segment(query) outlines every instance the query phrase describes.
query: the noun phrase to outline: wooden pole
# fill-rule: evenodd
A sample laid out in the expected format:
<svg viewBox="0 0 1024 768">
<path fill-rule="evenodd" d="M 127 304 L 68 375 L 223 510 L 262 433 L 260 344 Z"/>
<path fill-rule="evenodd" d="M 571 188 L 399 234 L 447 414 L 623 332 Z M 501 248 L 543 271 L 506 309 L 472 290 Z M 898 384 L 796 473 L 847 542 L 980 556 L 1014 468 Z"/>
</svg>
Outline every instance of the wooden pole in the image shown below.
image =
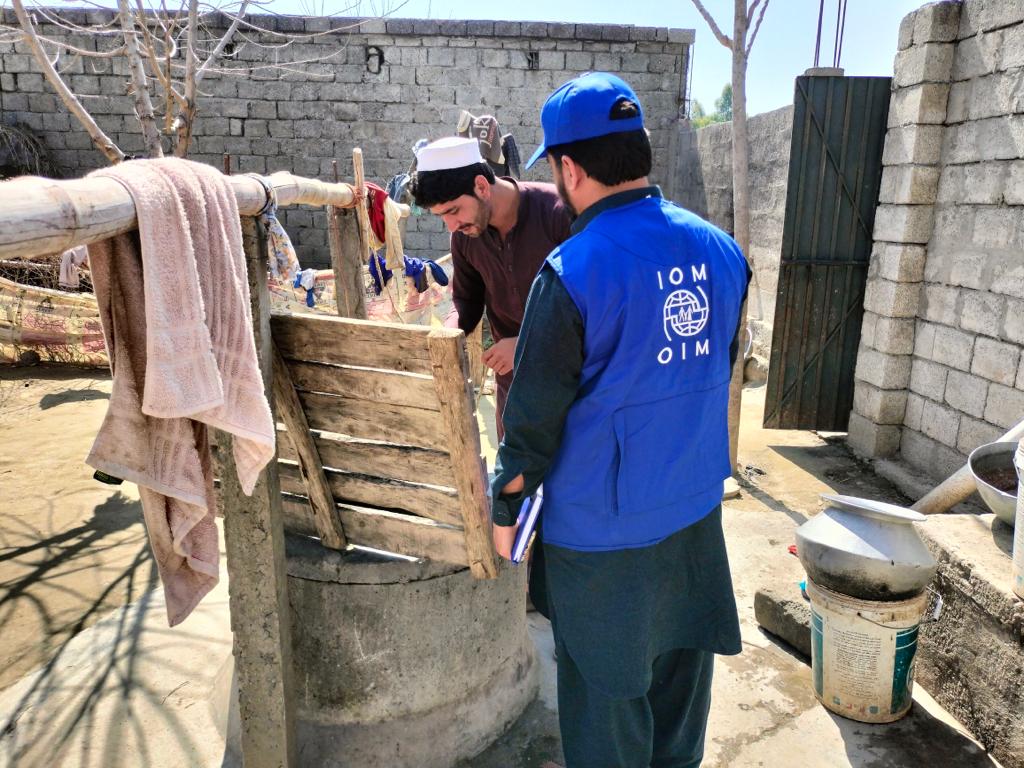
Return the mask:
<svg viewBox="0 0 1024 768">
<path fill-rule="evenodd" d="M 327 208 L 329 232 L 329 243 L 334 280 L 337 311 L 340 316 L 361 319 L 367 319 L 362 270 L 367 251 L 362 251 L 356 213 L 331 206 Z M 334 181 L 338 181 L 337 161 L 333 161 Z"/>
<path fill-rule="evenodd" d="M 57 180 L 34 177 L 24 177 L 0 183 L 0 258 L 29 258 L 59 253 L 76 246 L 98 241 L 137 228 L 134 203 L 126 188 L 114 179 L 95 177 L 73 180 Z M 285 173 L 275 173 L 268 178 L 277 195 L 279 207 L 295 204 L 305 204 L 317 206 L 331 205 L 348 208 L 354 206 L 354 191 L 349 184 L 330 184 Z M 253 177 L 241 175 L 226 177 L 233 189 L 242 216 L 254 216 L 266 202 L 265 188 Z"/>
<path fill-rule="evenodd" d="M 357 218 L 360 241 L 361 255 L 365 258 L 369 253 L 370 249 L 369 238 L 370 226 L 367 208 L 365 201 L 357 207 Z M 354 148 L 352 152 L 353 160 L 353 176 L 356 188 L 366 194 L 364 169 L 362 152 L 360 148 Z"/>
<path fill-rule="evenodd" d="M 434 329 L 428 338 L 434 381 L 449 442 L 449 448 L 463 520 L 467 553 L 471 571 L 476 578 L 493 578 L 497 576 L 497 563 L 493 543 L 485 485 L 487 476 L 482 462 L 479 432 L 472 410 L 468 404 L 474 402 L 470 388 L 468 362 L 461 341 L 463 332 L 452 329 Z"/>
<path fill-rule="evenodd" d="M 404 323 L 403 312 L 405 304 L 404 278 L 404 265 L 387 264 L 387 267 L 393 271 L 394 275 L 391 282 L 382 288 L 389 297 L 394 308 L 399 321 Z M 361 252 L 366 259 L 370 252 L 370 225 L 367 206 L 365 202 L 357 206 L 357 211 Z M 356 187 L 366 192 L 364 168 L 362 150 L 358 148 L 353 148 L 353 174 Z"/>
<path fill-rule="evenodd" d="M 232 456 L 230 436 L 219 432 L 217 437 L 221 467 L 223 510 L 236 675 L 238 690 L 243 762 L 246 768 L 291 768 L 298 767 L 294 723 L 295 700 L 291 651 L 291 615 L 287 591 L 282 502 L 276 457 L 261 474 L 251 497 L 242 494 Z M 266 392 L 270 393 L 273 351 L 270 327 L 269 295 L 266 278 L 268 263 L 265 232 L 254 218 L 244 217 L 242 223 L 256 345 Z"/>
</svg>

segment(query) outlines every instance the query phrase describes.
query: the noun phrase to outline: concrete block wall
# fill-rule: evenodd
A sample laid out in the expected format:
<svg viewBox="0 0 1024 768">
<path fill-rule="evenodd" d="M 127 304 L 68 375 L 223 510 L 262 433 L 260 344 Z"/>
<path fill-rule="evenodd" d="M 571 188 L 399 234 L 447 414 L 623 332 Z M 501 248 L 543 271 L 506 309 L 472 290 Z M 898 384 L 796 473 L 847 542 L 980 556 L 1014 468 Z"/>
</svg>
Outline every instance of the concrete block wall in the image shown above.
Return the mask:
<svg viewBox="0 0 1024 768">
<path fill-rule="evenodd" d="M 886 355 L 882 361 L 862 350 L 857 383 L 859 397 L 851 420 L 850 441 L 856 451 L 872 457 L 898 455 L 915 467 L 940 479 L 962 466 L 969 451 L 996 438 L 1024 418 L 1024 59 L 1024 4 L 968 0 L 930 4 L 905 18 L 901 30 L 881 205 L 866 305 L 865 329 L 884 320 L 901 327 L 898 339 L 887 337 L 868 346 Z M 892 373 L 885 387 L 867 373 L 880 363 Z M 885 399 L 889 408 L 875 405 Z"/>
<path fill-rule="evenodd" d="M 924 404 L 912 399 L 909 392 L 927 375 L 920 370 L 914 374 L 916 329 L 929 242 L 933 229 L 942 158 L 942 143 L 959 15 L 959 3 L 945 2 L 928 5 L 907 16 L 901 24 L 890 103 L 888 130 L 883 155 L 883 174 L 875 220 L 874 241 L 865 295 L 865 309 L 856 374 L 854 405 L 849 424 L 849 442 L 856 452 L 873 457 L 893 456 L 900 450 L 904 420 L 926 418 L 931 432 L 950 429 L 950 415 L 933 402 L 925 414 Z"/>
<path fill-rule="evenodd" d="M 1020 3 L 968 0 L 962 4 L 952 44 L 950 87 L 941 143 L 941 167 L 934 208 L 934 221 L 922 277 L 908 406 L 900 446 L 902 457 L 915 466 L 941 475 L 962 465 L 965 455 L 983 443 L 992 441 L 1024 418 L 1024 110 L 1024 6 Z"/>
<path fill-rule="evenodd" d="M 655 152 L 655 180 L 664 183 L 674 170 L 680 107 L 685 98 L 686 66 L 693 30 L 593 24 L 250 16 L 248 21 L 270 32 L 246 35 L 262 45 L 281 45 L 280 33 L 303 35 L 286 49 L 277 51 L 240 40 L 231 66 L 258 67 L 248 74 L 212 74 L 204 82 L 191 158 L 221 167 L 223 153 L 231 153 L 236 171 L 266 173 L 280 170 L 330 180 L 334 158 L 343 179 L 351 179 L 351 148 L 362 147 L 368 179 L 382 183 L 409 168 L 415 141 L 454 133 L 460 110 L 496 115 L 504 131 L 514 133 L 525 160 L 542 138 L 538 112 L 546 96 L 561 83 L 590 69 L 616 71 L 634 86 L 643 104 Z M 42 138 L 64 176 L 78 176 L 106 162 L 74 120 L 63 109 L 22 44 L 0 43 L 0 115 L 4 121 L 26 125 Z M 122 59 L 82 59 L 66 56 L 61 59 L 73 86 L 99 123 L 126 152 L 141 152 L 142 144 L 130 97 L 125 95 L 126 73 Z M 329 265 L 325 214 L 318 209 L 298 208 L 285 211 L 284 224 L 292 235 L 304 267 Z M 436 217 L 425 216 L 409 221 L 406 246 L 415 255 L 436 257 L 448 251 L 449 237 Z M 42 34 L 93 50 L 98 41 L 90 35 L 68 35 L 54 25 L 42 24 Z M 79 25 L 104 16 L 104 12 L 58 10 L 59 14 Z M 275 55 L 281 61 L 319 60 L 288 71 L 267 67 Z M 368 46 L 378 46 L 385 58 L 379 72 L 367 63 Z M 541 164 L 525 178 L 544 181 L 548 170 Z M 215 35 L 227 26 L 213 18 L 208 23 Z M 13 13 L 1 11 L 5 23 L 14 23 Z"/>
<path fill-rule="evenodd" d="M 749 257 L 754 275 L 748 306 L 748 315 L 754 334 L 754 350 L 766 360 L 769 356 L 781 251 L 792 132 L 793 106 L 789 106 L 753 116 L 749 120 L 750 151 L 749 168 L 751 188 L 751 240 Z M 733 232 L 732 174 L 731 159 L 732 123 L 712 124 L 700 130 L 683 129 L 679 144 L 679 163 L 674 192 L 674 200 L 728 232 Z"/>
</svg>

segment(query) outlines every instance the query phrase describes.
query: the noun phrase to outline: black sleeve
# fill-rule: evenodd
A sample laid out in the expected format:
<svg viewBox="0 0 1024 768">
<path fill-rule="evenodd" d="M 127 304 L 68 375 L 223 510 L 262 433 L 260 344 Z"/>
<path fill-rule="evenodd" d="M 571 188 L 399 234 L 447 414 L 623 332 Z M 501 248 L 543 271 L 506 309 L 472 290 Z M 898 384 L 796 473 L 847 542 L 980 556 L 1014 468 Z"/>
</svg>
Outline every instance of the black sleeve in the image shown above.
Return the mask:
<svg viewBox="0 0 1024 768">
<path fill-rule="evenodd" d="M 507 526 L 515 523 L 520 502 L 540 485 L 560 445 L 566 416 L 577 395 L 583 364 L 583 322 L 578 309 L 553 269 L 546 263 L 535 279 L 529 295 L 516 349 L 513 379 L 503 415 L 505 435 L 498 452 L 495 468 L 496 476 L 492 484 L 492 519 L 496 525 Z M 520 474 L 524 474 L 525 486 L 522 493 L 508 496 L 500 494 L 503 487 Z"/>
</svg>

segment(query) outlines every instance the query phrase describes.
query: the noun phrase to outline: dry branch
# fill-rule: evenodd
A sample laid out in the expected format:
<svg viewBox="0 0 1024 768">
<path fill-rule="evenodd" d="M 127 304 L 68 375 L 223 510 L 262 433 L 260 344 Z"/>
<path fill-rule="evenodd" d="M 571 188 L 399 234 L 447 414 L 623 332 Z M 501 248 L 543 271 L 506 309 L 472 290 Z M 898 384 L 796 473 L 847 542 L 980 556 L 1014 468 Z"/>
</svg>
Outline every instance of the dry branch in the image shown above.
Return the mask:
<svg viewBox="0 0 1024 768">
<path fill-rule="evenodd" d="M 45 52 L 21 0 L 13 0 L 13 8 L 21 26 L 24 40 L 32 52 L 46 79 L 54 89 L 70 113 L 76 117 L 88 133 L 96 146 L 107 158 L 112 163 L 117 163 L 123 160 L 125 156 L 118 146 L 105 134 L 64 81 L 51 63 Z"/>
<path fill-rule="evenodd" d="M 746 54 L 749 56 L 762 22 L 770 0 L 765 0 L 756 23 L 750 36 L 749 41 L 746 47 Z M 750 7 L 750 14 L 752 15 L 756 7 L 759 0 L 755 0 Z"/>
<path fill-rule="evenodd" d="M 708 24 L 712 32 L 720 43 L 724 46 L 731 49 L 733 47 L 732 40 L 721 31 L 714 19 L 704 6 L 700 0 L 692 0 L 698 11 Z"/>
</svg>

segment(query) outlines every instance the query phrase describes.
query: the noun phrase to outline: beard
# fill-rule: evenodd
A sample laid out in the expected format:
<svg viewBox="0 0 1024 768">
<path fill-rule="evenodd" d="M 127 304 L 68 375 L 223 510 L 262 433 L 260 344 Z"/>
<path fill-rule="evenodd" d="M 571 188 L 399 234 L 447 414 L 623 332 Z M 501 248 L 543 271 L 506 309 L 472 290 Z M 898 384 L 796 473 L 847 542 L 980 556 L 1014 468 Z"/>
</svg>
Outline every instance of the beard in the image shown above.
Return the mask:
<svg viewBox="0 0 1024 768">
<path fill-rule="evenodd" d="M 477 212 L 472 223 L 458 229 L 461 233 L 469 237 L 480 237 L 488 228 L 491 217 L 492 209 L 490 203 L 476 197 L 478 206 Z"/>
<path fill-rule="evenodd" d="M 578 213 L 572 204 L 569 199 L 568 193 L 565 187 L 562 175 L 560 171 L 556 171 L 553 173 L 556 189 L 561 199 L 570 213 L 572 219 L 574 220 L 578 217 Z"/>
</svg>

